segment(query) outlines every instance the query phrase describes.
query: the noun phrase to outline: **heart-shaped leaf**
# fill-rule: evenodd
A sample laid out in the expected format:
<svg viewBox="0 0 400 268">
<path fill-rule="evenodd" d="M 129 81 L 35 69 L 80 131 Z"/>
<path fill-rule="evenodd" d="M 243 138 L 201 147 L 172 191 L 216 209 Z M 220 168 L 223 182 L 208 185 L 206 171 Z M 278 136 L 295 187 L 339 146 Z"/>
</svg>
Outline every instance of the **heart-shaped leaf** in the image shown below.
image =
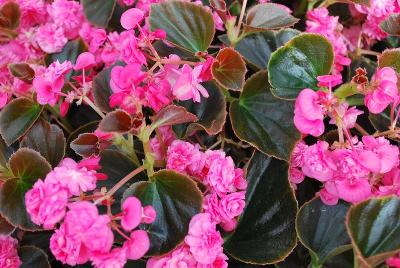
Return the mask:
<svg viewBox="0 0 400 268">
<path fill-rule="evenodd" d="M 150 24 L 151 30 L 159 29 L 163 29 L 167 35 L 166 40 L 179 47 L 187 50 L 193 53 L 206 51 L 213 39 L 215 31 L 215 27 L 212 13 L 203 6 L 188 2 L 180 1 L 169 1 L 156 4 L 152 4 L 150 14 Z"/>
<path fill-rule="evenodd" d="M 397 71 L 400 75 L 400 49 L 396 48 L 398 49 L 388 49 L 384 51 L 383 52 L 378 58 L 378 66 L 381 68 L 386 67 L 390 67 Z"/>
<path fill-rule="evenodd" d="M 271 56 L 268 66 L 269 81 L 273 88 L 273 94 L 281 98 L 290 99 L 295 99 L 299 92 L 305 88 L 317 89 L 317 77 L 328 74 L 331 70 L 333 62 L 333 51 L 331 43 L 323 36 L 315 34 L 302 34 L 293 38 L 284 46 L 275 51 Z"/>
<path fill-rule="evenodd" d="M 324 204 L 319 198 L 315 198 L 301 206 L 296 218 L 296 226 L 298 237 L 303 245 L 310 250 L 310 254 L 312 257 L 313 264 L 319 267 L 327 260 L 347 250 L 351 249 L 350 240 L 346 231 L 345 220 L 346 214 L 350 206 L 348 203 L 342 202 L 334 206 Z"/>
<path fill-rule="evenodd" d="M 229 236 L 224 245 L 225 250 L 234 258 L 247 263 L 258 264 L 262 265 L 276 263 L 286 258 L 296 245 L 295 217 L 297 210 L 297 203 L 292 189 L 288 180 L 288 165 L 286 162 L 269 157 L 257 151 L 256 151 L 249 163 L 247 171 L 247 177 L 248 185 L 246 195 L 246 206 L 244 212 L 241 216 L 237 227 L 233 234 Z"/>
<path fill-rule="evenodd" d="M 346 223 L 347 229 L 352 241 L 353 246 L 359 266 L 360 267 L 375 267 L 391 256 L 400 251 L 400 240 L 397 238 L 400 237 L 400 199 L 397 197 L 387 197 L 383 198 L 375 198 L 353 205 L 348 211 Z"/>
<path fill-rule="evenodd" d="M 22 263 L 20 267 L 21 268 L 30 268 L 34 267 L 43 268 L 49 268 L 51 267 L 49 263 L 48 258 L 45 252 L 39 248 L 38 248 L 34 246 L 23 246 L 18 249 L 18 255 Z"/>
<path fill-rule="evenodd" d="M 208 90 L 209 97 L 207 98 L 202 97 L 200 102 L 194 102 L 191 100 L 178 102 L 177 105 L 185 107 L 187 111 L 188 111 L 197 116 L 198 122 L 193 123 L 189 123 L 173 126 L 174 130 L 176 134 L 180 137 L 188 136 L 192 135 L 196 131 L 200 130 L 204 130 L 210 135 L 215 135 L 220 132 L 225 124 L 226 118 L 226 102 L 225 97 L 222 93 L 220 89 L 212 82 L 207 82 L 202 85 Z"/>
<path fill-rule="evenodd" d="M 151 246 L 148 255 L 161 255 L 170 251 L 182 242 L 188 231 L 189 222 L 193 216 L 201 212 L 202 206 L 202 195 L 195 182 L 186 176 L 172 171 L 162 170 L 155 173 L 148 182 L 138 182 L 132 185 L 124 194 L 124 198 L 131 196 L 136 196 L 141 200 L 143 205 L 152 205 L 157 213 L 156 219 L 148 228 L 149 235 L 151 242 Z"/>
<path fill-rule="evenodd" d="M 282 159 L 288 160 L 293 149 L 296 143 L 300 138 L 300 134 L 294 125 L 293 120 L 294 103 L 275 98 L 271 93 L 266 71 L 260 71 L 247 80 L 243 91 L 239 99 L 232 102 L 230 108 L 230 114 L 232 126 L 236 135 L 241 139 L 251 144 L 266 154 Z"/>
<path fill-rule="evenodd" d="M 6 105 L 0 112 L 0 133 L 7 145 L 11 145 L 13 143 L 26 133 L 29 129 L 35 122 L 38 118 L 43 108 L 38 104 L 29 99 L 25 98 L 19 98 L 15 99 Z"/>
<path fill-rule="evenodd" d="M 385 32 L 390 35 L 396 36 L 400 36 L 400 15 L 398 14 L 392 14 L 384 20 L 379 24 L 379 27 Z"/>
<path fill-rule="evenodd" d="M 10 1 L 4 3 L 1 7 L 0 12 L 0 27 L 13 30 L 14 29 L 15 29 L 19 26 L 21 13 L 19 5 L 16 2 Z"/>
<path fill-rule="evenodd" d="M 99 125 L 99 129 L 102 131 L 107 132 L 112 132 L 125 133 L 129 131 L 132 127 L 133 121 L 131 116 L 126 112 L 122 110 L 117 110 L 106 114 L 106 115 L 101 121 Z"/>
<path fill-rule="evenodd" d="M 6 180 L 0 189 L 0 212 L 6 220 L 13 225 L 25 230 L 37 230 L 38 226 L 34 225 L 27 214 L 25 204 L 25 193 L 32 187 L 36 180 L 40 178 L 44 179 L 47 173 L 51 171 L 51 166 L 39 153 L 31 149 L 25 148 L 21 148 L 10 157 L 9 166 L 14 178 Z"/>
<path fill-rule="evenodd" d="M 93 155 L 98 155 L 100 151 L 99 139 L 98 138 L 95 134 L 91 133 L 84 133 L 82 134 L 81 134 L 74 140 L 70 143 L 70 148 L 77 154 L 83 157 L 89 157 Z"/>
<path fill-rule="evenodd" d="M 66 144 L 65 143 L 65 138 L 63 132 L 57 125 L 51 124 L 43 120 L 38 120 L 27 133 L 22 140 L 20 146 L 23 147 L 27 147 L 35 150 L 39 152 L 42 156 L 46 158 L 50 164 L 54 167 L 58 165 L 58 163 L 64 158 Z"/>
<path fill-rule="evenodd" d="M 35 74 L 34 70 L 27 64 L 25 63 L 13 63 L 8 65 L 8 68 L 11 74 L 15 77 L 27 83 L 31 84 L 34 78 Z"/>
<path fill-rule="evenodd" d="M 152 116 L 152 122 L 153 120 L 152 127 L 153 129 L 164 126 L 169 126 L 186 123 L 189 123 L 197 121 L 197 116 L 187 111 L 184 107 L 173 105 L 169 105 L 160 110 L 153 118 Z"/>
<path fill-rule="evenodd" d="M 12 225 L 4 218 L 0 215 L 0 235 L 8 235 L 12 233 L 15 229 L 16 228 Z"/>
<path fill-rule="evenodd" d="M 291 15 L 290 13 L 279 5 L 271 3 L 262 3 L 250 8 L 247 14 L 245 26 L 245 31 L 250 32 L 256 31 L 275 30 L 290 27 L 297 23 L 299 20 Z"/>
<path fill-rule="evenodd" d="M 86 17 L 90 22 L 99 27 L 106 28 L 111 18 L 114 11 L 114 9 L 116 5 L 116 0 L 82 0 L 82 2 L 84 13 Z"/>
<path fill-rule="evenodd" d="M 231 48 L 224 48 L 219 51 L 212 65 L 211 69 L 213 77 L 216 81 L 220 85 L 225 88 L 233 90 L 240 91 L 243 87 L 246 71 L 247 71 L 245 63 L 242 58 L 242 57 L 238 52 Z"/>
<path fill-rule="evenodd" d="M 244 57 L 247 62 L 259 69 L 266 69 L 271 55 L 277 49 L 285 44 L 291 39 L 300 33 L 299 31 L 292 29 L 285 29 L 280 31 L 265 31 L 257 33 L 252 34 L 247 36 L 241 40 L 235 45 L 235 49 Z"/>
</svg>

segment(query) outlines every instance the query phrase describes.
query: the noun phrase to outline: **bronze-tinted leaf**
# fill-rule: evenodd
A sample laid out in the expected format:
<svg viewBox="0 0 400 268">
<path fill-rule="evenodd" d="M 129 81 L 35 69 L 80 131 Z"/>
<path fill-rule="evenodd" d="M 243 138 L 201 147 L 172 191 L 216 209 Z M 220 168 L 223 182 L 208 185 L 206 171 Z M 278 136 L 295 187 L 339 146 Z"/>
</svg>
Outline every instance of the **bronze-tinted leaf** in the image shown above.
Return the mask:
<svg viewBox="0 0 400 268">
<path fill-rule="evenodd" d="M 400 14 L 392 14 L 384 20 L 379 24 L 379 26 L 382 30 L 390 35 L 399 36 L 400 36 Z"/>
<path fill-rule="evenodd" d="M 34 79 L 35 73 L 34 71 L 28 64 L 24 63 L 13 63 L 8 65 L 10 72 L 13 76 L 23 81 L 24 82 L 31 84 L 33 79 Z"/>
<path fill-rule="evenodd" d="M 19 26 L 21 13 L 20 10 L 19 6 L 16 2 L 12 1 L 7 2 L 1 6 L 0 13 L 0 27 L 6 28 L 9 29 L 15 29 Z"/>
<path fill-rule="evenodd" d="M 386 67 L 390 67 L 397 71 L 397 73 L 399 73 L 400 75 L 400 49 L 398 48 L 394 49 L 388 49 L 384 51 L 383 52 L 378 58 L 378 66 L 381 68 Z"/>
<path fill-rule="evenodd" d="M 107 132 L 114 132 L 123 133 L 127 132 L 132 128 L 133 120 L 131 116 L 126 112 L 122 110 L 117 110 L 106 114 L 106 115 L 101 121 L 99 125 L 99 129 L 102 131 Z"/>
<path fill-rule="evenodd" d="M 98 155 L 100 152 L 99 138 L 94 134 L 92 133 L 84 133 L 79 135 L 76 139 L 71 142 L 70 147 L 77 154 L 83 157 L 89 157 L 93 155 Z"/>
<path fill-rule="evenodd" d="M 162 109 L 153 117 L 152 118 L 153 124 L 152 122 L 152 127 L 153 129 L 164 126 L 169 126 L 186 123 L 193 122 L 197 121 L 197 117 L 193 114 L 187 111 L 184 107 L 174 105 L 170 105 Z"/>
</svg>

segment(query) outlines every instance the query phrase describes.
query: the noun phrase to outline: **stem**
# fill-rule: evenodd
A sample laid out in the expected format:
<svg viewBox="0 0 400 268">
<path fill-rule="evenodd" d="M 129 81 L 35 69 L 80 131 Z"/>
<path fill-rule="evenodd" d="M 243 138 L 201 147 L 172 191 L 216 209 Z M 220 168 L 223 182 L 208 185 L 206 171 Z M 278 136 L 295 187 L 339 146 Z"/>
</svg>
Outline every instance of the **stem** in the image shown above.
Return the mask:
<svg viewBox="0 0 400 268">
<path fill-rule="evenodd" d="M 98 198 L 95 202 L 96 205 L 102 202 L 103 200 L 108 199 L 126 183 L 135 176 L 144 170 L 145 168 L 144 166 L 140 166 L 128 174 L 123 178 L 108 191 L 106 195 L 105 195 L 99 199 Z"/>
<path fill-rule="evenodd" d="M 129 237 L 118 228 L 119 227 L 113 226 L 113 229 L 118 232 L 121 236 L 128 240 L 130 240 L 130 237 Z"/>
<path fill-rule="evenodd" d="M 244 15 L 247 4 L 247 0 L 243 0 L 241 11 L 238 23 L 237 30 L 237 36 L 238 36 L 240 31 Z"/>
<path fill-rule="evenodd" d="M 142 164 L 141 163 L 137 155 L 134 147 L 133 138 L 132 134 L 128 134 L 128 139 L 127 139 L 121 134 L 114 133 L 114 145 L 118 146 L 122 151 L 126 153 L 135 164 L 135 165 L 139 166 Z"/>
<path fill-rule="evenodd" d="M 56 121 L 69 133 L 70 133 L 74 130 L 73 129 L 68 120 L 60 115 L 53 107 L 49 105 L 45 105 L 46 109 L 53 115 L 54 115 Z"/>
<path fill-rule="evenodd" d="M 83 99 L 101 118 L 104 118 L 105 116 L 101 110 L 86 96 L 84 96 Z"/>
<path fill-rule="evenodd" d="M 344 143 L 344 139 L 343 130 L 341 123 L 339 123 L 338 126 L 338 133 L 339 137 L 339 141 L 342 145 Z"/>
<path fill-rule="evenodd" d="M 360 49 L 360 53 L 364 55 L 369 55 L 376 56 L 376 57 L 380 56 L 380 53 L 378 52 L 368 50 Z"/>
<path fill-rule="evenodd" d="M 356 123 L 355 124 L 355 128 L 356 128 L 358 132 L 364 136 L 369 136 L 370 134 L 360 125 Z"/>
</svg>

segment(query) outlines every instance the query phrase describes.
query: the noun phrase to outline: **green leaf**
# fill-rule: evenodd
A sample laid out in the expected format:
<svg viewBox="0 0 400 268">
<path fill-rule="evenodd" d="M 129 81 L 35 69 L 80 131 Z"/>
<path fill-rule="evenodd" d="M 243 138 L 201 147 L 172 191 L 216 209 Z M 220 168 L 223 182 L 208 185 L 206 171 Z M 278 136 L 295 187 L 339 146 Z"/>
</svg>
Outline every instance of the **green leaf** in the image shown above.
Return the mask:
<svg viewBox="0 0 400 268">
<path fill-rule="evenodd" d="M 390 67 L 397 71 L 399 74 L 400 72 L 400 49 L 398 48 L 396 49 L 388 49 L 384 51 L 383 52 L 379 58 L 378 56 L 378 64 L 380 68 L 386 67 Z"/>
<path fill-rule="evenodd" d="M 100 152 L 100 146 L 98 137 L 95 134 L 91 133 L 82 133 L 84 134 L 79 134 L 79 136 L 70 143 L 70 148 L 77 154 L 83 157 L 89 157 L 93 155 L 98 155 Z"/>
<path fill-rule="evenodd" d="M 358 93 L 357 84 L 353 83 L 354 82 L 350 82 L 348 83 L 342 84 L 341 86 L 334 91 L 335 96 L 341 99 L 344 99 L 350 96 L 354 95 Z"/>
<path fill-rule="evenodd" d="M 346 223 L 347 229 L 352 241 L 356 257 L 360 267 L 375 267 L 391 256 L 400 251 L 400 222 L 400 199 L 397 197 L 387 197 L 383 198 L 376 198 L 370 199 L 352 206 L 348 211 Z"/>
<path fill-rule="evenodd" d="M 8 68 L 11 74 L 15 77 L 26 83 L 27 83 L 31 84 L 34 78 L 35 74 L 34 70 L 26 63 L 13 63 L 8 65 Z"/>
<path fill-rule="evenodd" d="M 204 7 L 194 3 L 179 1 L 169 1 L 151 5 L 150 18 L 150 24 L 151 30 L 162 29 L 166 32 L 168 41 L 181 48 L 189 51 L 193 53 L 206 51 L 213 39 L 215 31 L 214 21 L 211 12 Z"/>
<path fill-rule="evenodd" d="M 46 253 L 42 250 L 41 249 L 34 246 L 23 246 L 18 249 L 18 254 L 20 259 L 22 263 L 20 267 L 21 268 L 30 268 L 34 267 L 43 268 L 50 268 L 50 265 Z"/>
<path fill-rule="evenodd" d="M 277 4 L 269 3 L 264 3 L 256 5 L 248 10 L 246 21 L 244 28 L 246 32 L 260 31 L 271 30 L 277 30 L 283 28 L 291 27 L 300 20 L 290 15 L 290 13 Z"/>
<path fill-rule="evenodd" d="M 90 22 L 99 27 L 106 28 L 112 16 L 116 4 L 116 0 L 82 0 L 82 2 L 84 13 L 86 17 Z"/>
<path fill-rule="evenodd" d="M 398 14 L 391 14 L 391 15 L 382 21 L 379 25 L 380 29 L 387 33 L 387 34 L 395 36 L 400 36 L 400 15 Z"/>
<path fill-rule="evenodd" d="M 371 123 L 376 130 L 382 132 L 389 130 L 391 124 L 390 113 L 391 108 L 387 107 L 382 113 L 376 114 L 369 113 L 368 117 Z M 400 122 L 398 121 L 396 125 L 396 127 L 400 127 Z M 398 110 L 398 107 L 394 113 L 395 115 Z"/>
<path fill-rule="evenodd" d="M 219 51 L 212 65 L 211 69 L 213 77 L 219 85 L 227 89 L 239 91 L 243 88 L 245 77 L 247 71 L 245 63 L 242 58 L 242 57 L 238 52 L 231 48 L 224 48 Z"/>
<path fill-rule="evenodd" d="M 291 99 L 295 99 L 299 92 L 305 88 L 318 89 L 317 84 L 317 77 L 328 74 L 331 70 L 333 62 L 333 51 L 331 43 L 324 37 L 320 35 L 307 33 L 299 35 L 290 40 L 286 45 L 280 48 L 272 54 L 268 66 L 269 80 L 273 88 L 273 93 L 280 98 Z"/>
<path fill-rule="evenodd" d="M 191 100 L 178 102 L 177 105 L 185 107 L 187 111 L 197 116 L 198 120 L 197 122 L 177 125 L 173 127 L 174 131 L 179 137 L 190 136 L 195 132 L 199 130 L 204 130 L 210 135 L 215 135 L 222 131 L 225 124 L 227 112 L 226 111 L 226 101 L 224 96 L 221 91 L 213 82 L 210 81 L 202 84 L 207 89 L 209 96 L 208 98 L 201 97 L 201 102 L 194 102 Z"/>
<path fill-rule="evenodd" d="M 259 69 L 267 69 L 268 62 L 272 53 L 280 47 L 287 43 L 288 41 L 300 33 L 299 31 L 292 29 L 286 29 L 279 31 L 266 31 L 252 34 L 247 36 L 241 40 L 235 45 L 235 49 L 244 57 L 246 61 L 255 66 Z"/>
<path fill-rule="evenodd" d="M 170 251 L 182 242 L 188 231 L 189 222 L 193 216 L 201 212 L 202 206 L 202 195 L 195 182 L 186 176 L 173 171 L 162 170 L 155 173 L 148 182 L 138 182 L 132 185 L 124 194 L 124 199 L 131 195 L 136 196 L 141 200 L 143 205 L 152 205 L 157 213 L 156 221 L 148 227 L 149 236 L 151 241 L 151 246 L 148 255 L 161 255 Z"/>
<path fill-rule="evenodd" d="M 99 129 L 102 131 L 107 132 L 112 132 L 125 133 L 129 131 L 132 127 L 133 121 L 132 117 L 126 112 L 122 110 L 116 110 L 111 112 L 106 114 L 106 115 L 101 121 L 99 125 Z"/>
<path fill-rule="evenodd" d="M 300 134 L 295 127 L 293 121 L 294 103 L 275 98 L 271 93 L 266 71 L 260 71 L 247 80 L 243 91 L 239 99 L 232 102 L 230 108 L 230 113 L 232 126 L 235 133 L 239 138 L 251 144 L 266 154 L 282 159 L 288 160 L 296 142 L 300 139 Z"/>
<path fill-rule="evenodd" d="M 0 112 L 0 132 L 6 144 L 10 145 L 16 141 L 25 134 L 38 118 L 43 108 L 38 104 L 29 99 L 25 98 L 17 98 L 8 103 Z"/>
<path fill-rule="evenodd" d="M 31 149 L 25 148 L 21 148 L 10 157 L 9 166 L 14 178 L 6 180 L 1 189 L 0 190 L 0 212 L 5 219 L 13 225 L 24 230 L 37 230 L 38 226 L 34 225 L 31 221 L 26 211 L 25 202 L 25 194 L 39 178 L 44 179 L 47 173 L 51 171 L 51 166 L 39 153 Z"/>
<path fill-rule="evenodd" d="M 297 210 L 297 203 L 292 189 L 288 180 L 288 164 L 283 161 L 269 157 L 257 151 L 256 151 L 249 163 L 247 171 L 247 177 L 248 185 L 246 195 L 246 206 L 244 212 L 241 216 L 237 227 L 233 234 L 227 238 L 224 247 L 228 254 L 237 259 L 243 262 L 262 265 L 276 263 L 286 258 L 296 245 L 295 217 Z"/>
<path fill-rule="evenodd" d="M 57 125 L 51 124 L 43 120 L 38 120 L 27 133 L 23 138 L 20 145 L 22 147 L 27 147 L 35 150 L 39 152 L 42 156 L 46 158 L 50 164 L 55 168 L 63 158 L 65 154 L 65 149 L 66 145 L 65 138 L 63 132 Z"/>
<path fill-rule="evenodd" d="M 169 126 L 186 123 L 189 123 L 197 121 L 197 117 L 193 114 L 187 111 L 184 107 L 173 105 L 169 105 L 160 110 L 153 118 L 152 116 L 152 127 L 153 129 L 164 126 Z"/>
<path fill-rule="evenodd" d="M 296 218 L 296 230 L 301 243 L 310 250 L 310 253 L 313 257 L 315 264 L 322 265 L 327 260 L 347 250 L 351 249 L 350 240 L 346 231 L 345 218 L 347 212 L 350 206 L 348 203 L 341 201 L 336 205 L 333 206 L 324 204 L 319 198 L 315 198 L 301 206 Z"/>
</svg>

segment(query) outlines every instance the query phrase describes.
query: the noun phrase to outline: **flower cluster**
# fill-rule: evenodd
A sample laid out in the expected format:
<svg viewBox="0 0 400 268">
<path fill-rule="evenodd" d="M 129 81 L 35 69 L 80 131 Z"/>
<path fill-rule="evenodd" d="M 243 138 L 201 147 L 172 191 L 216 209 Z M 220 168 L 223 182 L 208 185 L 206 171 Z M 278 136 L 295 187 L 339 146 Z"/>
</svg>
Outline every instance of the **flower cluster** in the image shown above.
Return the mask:
<svg viewBox="0 0 400 268">
<path fill-rule="evenodd" d="M 21 261 L 19 258 L 17 250 L 18 243 L 16 239 L 15 239 L 10 236 L 0 235 L 0 267 L 9 268 L 15 268 L 20 266 L 21 265 Z"/>
</svg>

